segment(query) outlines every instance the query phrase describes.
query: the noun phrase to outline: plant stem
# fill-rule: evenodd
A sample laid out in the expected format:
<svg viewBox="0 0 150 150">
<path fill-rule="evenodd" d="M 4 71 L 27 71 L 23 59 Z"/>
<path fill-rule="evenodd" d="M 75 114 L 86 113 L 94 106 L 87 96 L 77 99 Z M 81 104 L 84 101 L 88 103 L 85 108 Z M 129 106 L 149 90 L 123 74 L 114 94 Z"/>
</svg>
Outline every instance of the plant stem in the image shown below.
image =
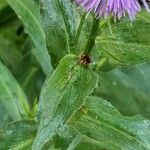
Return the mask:
<svg viewBox="0 0 150 150">
<path fill-rule="evenodd" d="M 88 42 L 87 43 L 86 48 L 84 52 L 86 55 L 90 55 L 91 52 L 94 46 L 96 37 L 97 37 L 98 32 L 99 28 L 99 24 L 100 20 L 95 18 L 94 16 L 93 21 L 93 22 L 90 35 L 89 36 Z"/>
</svg>

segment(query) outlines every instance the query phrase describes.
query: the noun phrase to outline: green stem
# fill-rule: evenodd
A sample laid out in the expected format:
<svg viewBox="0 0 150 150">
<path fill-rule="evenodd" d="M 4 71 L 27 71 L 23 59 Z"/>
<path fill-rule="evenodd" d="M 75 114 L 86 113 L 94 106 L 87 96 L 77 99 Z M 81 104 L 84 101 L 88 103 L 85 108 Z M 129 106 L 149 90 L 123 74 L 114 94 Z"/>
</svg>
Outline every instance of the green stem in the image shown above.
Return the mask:
<svg viewBox="0 0 150 150">
<path fill-rule="evenodd" d="M 95 40 L 97 36 L 99 28 L 99 24 L 100 20 L 95 18 L 93 18 L 93 22 L 90 35 L 89 34 L 89 38 L 87 42 L 86 48 L 84 52 L 85 54 L 89 55 L 91 52 L 95 44 Z"/>
</svg>

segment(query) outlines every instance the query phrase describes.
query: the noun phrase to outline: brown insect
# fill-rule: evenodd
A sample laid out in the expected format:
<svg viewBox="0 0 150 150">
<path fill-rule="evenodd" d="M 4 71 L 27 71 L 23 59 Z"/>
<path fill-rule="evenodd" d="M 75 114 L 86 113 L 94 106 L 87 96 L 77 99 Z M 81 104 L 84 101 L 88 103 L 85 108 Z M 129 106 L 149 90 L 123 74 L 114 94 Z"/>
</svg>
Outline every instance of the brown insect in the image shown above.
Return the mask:
<svg viewBox="0 0 150 150">
<path fill-rule="evenodd" d="M 87 108 L 84 106 L 83 105 L 80 109 L 81 112 L 86 113 L 88 112 Z"/>
<path fill-rule="evenodd" d="M 91 59 L 90 58 L 87 54 L 83 54 L 80 59 L 80 64 L 87 65 L 91 63 Z"/>
</svg>

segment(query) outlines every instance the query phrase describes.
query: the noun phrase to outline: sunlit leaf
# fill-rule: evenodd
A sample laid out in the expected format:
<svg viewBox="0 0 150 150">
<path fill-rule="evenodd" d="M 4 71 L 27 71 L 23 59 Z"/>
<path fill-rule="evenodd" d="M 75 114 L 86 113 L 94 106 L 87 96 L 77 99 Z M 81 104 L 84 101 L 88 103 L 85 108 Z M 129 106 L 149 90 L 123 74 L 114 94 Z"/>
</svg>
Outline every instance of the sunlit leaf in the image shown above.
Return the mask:
<svg viewBox="0 0 150 150">
<path fill-rule="evenodd" d="M 75 112 L 77 110 L 83 105 L 84 101 L 85 98 L 92 92 L 95 87 L 97 80 L 96 76 L 86 67 L 80 64 L 77 56 L 73 55 L 68 55 L 63 58 L 60 63 L 56 70 L 53 74 L 47 81 L 42 90 L 40 101 L 41 101 L 40 106 L 42 115 L 41 116 L 40 124 L 38 130 L 38 132 L 33 148 L 41 150 L 46 141 L 50 140 L 59 131 L 57 131 L 62 125 L 68 121 Z"/>
</svg>

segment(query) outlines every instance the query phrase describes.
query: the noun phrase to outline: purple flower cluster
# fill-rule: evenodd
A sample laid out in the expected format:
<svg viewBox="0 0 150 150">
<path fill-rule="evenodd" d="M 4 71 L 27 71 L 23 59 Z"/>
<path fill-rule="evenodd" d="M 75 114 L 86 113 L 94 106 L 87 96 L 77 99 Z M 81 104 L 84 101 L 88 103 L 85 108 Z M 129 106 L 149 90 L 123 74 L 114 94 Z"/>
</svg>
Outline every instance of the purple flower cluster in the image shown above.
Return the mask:
<svg viewBox="0 0 150 150">
<path fill-rule="evenodd" d="M 126 15 L 127 13 L 131 20 L 134 20 L 137 13 L 141 11 L 141 6 L 138 0 L 76 0 L 76 1 L 78 5 L 83 7 L 88 13 L 90 12 L 94 12 L 94 13 L 97 18 L 101 17 L 105 18 L 110 14 L 111 14 L 116 18 L 120 19 L 121 17 Z M 147 2 L 145 1 L 147 0 L 141 0 L 141 1 L 148 12 L 150 12 L 150 10 Z"/>
</svg>

